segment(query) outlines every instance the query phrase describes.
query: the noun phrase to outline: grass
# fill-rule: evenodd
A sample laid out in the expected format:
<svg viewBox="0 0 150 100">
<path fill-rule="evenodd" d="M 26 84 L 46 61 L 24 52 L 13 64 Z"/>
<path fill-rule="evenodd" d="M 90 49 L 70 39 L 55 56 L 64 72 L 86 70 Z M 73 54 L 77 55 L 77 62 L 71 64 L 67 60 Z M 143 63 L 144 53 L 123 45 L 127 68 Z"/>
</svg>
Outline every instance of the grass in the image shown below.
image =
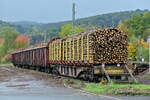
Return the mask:
<svg viewBox="0 0 150 100">
<path fill-rule="evenodd" d="M 150 74 L 149 74 L 145 77 L 148 79 L 150 79 Z"/>
<path fill-rule="evenodd" d="M 77 88 L 80 89 L 84 86 L 85 86 L 84 82 L 80 80 L 76 79 L 73 79 L 65 77 L 61 79 L 63 80 L 63 82 L 69 86 L 77 89 Z"/>
<path fill-rule="evenodd" d="M 114 83 L 106 85 L 101 85 L 97 83 L 88 83 L 85 88 L 82 88 L 85 90 L 89 92 L 90 92 L 98 94 L 110 94 L 114 95 L 119 94 L 134 95 L 150 95 L 150 85 L 138 84 L 116 84 Z"/>
<path fill-rule="evenodd" d="M 0 66 L 9 66 L 12 65 L 10 66 L 14 65 L 10 62 L 3 62 L 5 63 L 0 63 Z"/>
</svg>

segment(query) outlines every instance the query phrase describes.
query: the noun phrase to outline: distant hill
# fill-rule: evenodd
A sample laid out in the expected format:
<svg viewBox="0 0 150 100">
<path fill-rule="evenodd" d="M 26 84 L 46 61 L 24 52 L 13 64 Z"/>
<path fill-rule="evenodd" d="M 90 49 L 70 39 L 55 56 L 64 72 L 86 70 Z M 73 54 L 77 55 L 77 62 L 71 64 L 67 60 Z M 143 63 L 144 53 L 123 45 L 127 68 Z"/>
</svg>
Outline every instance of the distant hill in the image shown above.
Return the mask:
<svg viewBox="0 0 150 100">
<path fill-rule="evenodd" d="M 15 26 L 18 31 L 22 33 L 27 34 L 30 32 L 32 32 L 32 27 L 38 27 L 42 25 L 43 24 L 35 22 L 29 21 L 20 21 L 18 22 L 12 22 L 11 24 Z"/>
<path fill-rule="evenodd" d="M 31 21 L 20 21 L 16 22 L 12 22 L 11 24 L 19 25 L 24 26 L 37 26 L 42 24 L 40 23 L 39 23 Z"/>
<path fill-rule="evenodd" d="M 138 9 L 134 11 L 127 11 L 117 12 L 105 14 L 98 15 L 84 18 L 78 19 L 76 21 L 76 25 L 84 25 L 95 26 L 101 28 L 110 27 L 114 27 L 118 26 L 119 23 L 123 20 L 131 17 L 133 14 L 138 13 L 142 14 L 148 11 L 149 10 L 142 10 Z M 63 21 L 65 22 L 51 23 L 42 25 L 42 28 L 47 30 L 48 29 L 59 29 L 62 25 L 66 24 L 70 24 L 72 22 L 70 21 Z"/>
<path fill-rule="evenodd" d="M 13 25 L 12 26 L 9 22 L 5 22 L 1 20 L 0 21 L 0 28 L 4 27 L 8 27 L 8 26 L 12 27 Z"/>
<path fill-rule="evenodd" d="M 78 19 L 76 21 L 76 25 L 82 25 L 95 26 L 101 28 L 110 27 L 114 27 L 118 26 L 119 23 L 123 20 L 131 17 L 133 13 L 134 14 L 137 13 L 144 14 L 142 13 L 149 11 L 147 10 L 142 10 L 138 9 L 134 11 L 127 11 L 117 12 L 105 14 L 98 15 L 84 18 Z M 27 33 L 31 31 L 32 31 L 31 28 L 32 26 L 41 28 L 41 30 L 46 31 L 48 30 L 54 32 L 54 33 L 59 32 L 61 26 L 65 24 L 70 24 L 71 22 L 72 21 L 67 21 L 55 23 L 51 23 L 45 24 L 35 22 L 23 21 L 21 22 L 16 22 L 10 23 L 16 26 L 18 30 L 22 33 Z"/>
</svg>

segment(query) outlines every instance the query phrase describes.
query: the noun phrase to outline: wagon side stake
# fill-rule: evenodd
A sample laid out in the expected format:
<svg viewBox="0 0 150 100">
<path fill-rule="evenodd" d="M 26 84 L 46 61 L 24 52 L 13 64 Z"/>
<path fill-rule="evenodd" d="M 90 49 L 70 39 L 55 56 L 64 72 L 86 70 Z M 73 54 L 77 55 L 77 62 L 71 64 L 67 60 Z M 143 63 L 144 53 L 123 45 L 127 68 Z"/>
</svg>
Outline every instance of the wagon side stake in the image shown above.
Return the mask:
<svg viewBox="0 0 150 100">
<path fill-rule="evenodd" d="M 106 76 L 106 78 L 107 78 L 109 83 L 111 83 L 112 82 L 109 75 L 108 74 L 105 68 L 105 64 L 102 64 L 102 69 Z"/>
<path fill-rule="evenodd" d="M 132 79 L 133 77 L 134 82 L 137 83 L 138 83 L 138 82 L 135 77 L 134 77 L 132 73 L 129 69 L 127 65 L 125 65 L 125 67 L 130 75 L 131 77 Z"/>
</svg>

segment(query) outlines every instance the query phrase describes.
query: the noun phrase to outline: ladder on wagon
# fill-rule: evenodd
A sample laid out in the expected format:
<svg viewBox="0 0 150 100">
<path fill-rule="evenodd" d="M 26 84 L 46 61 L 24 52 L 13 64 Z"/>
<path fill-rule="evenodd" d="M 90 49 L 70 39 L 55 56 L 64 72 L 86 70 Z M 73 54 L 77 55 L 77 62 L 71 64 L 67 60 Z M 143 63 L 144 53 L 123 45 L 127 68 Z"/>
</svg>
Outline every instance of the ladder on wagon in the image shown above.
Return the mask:
<svg viewBox="0 0 150 100">
<path fill-rule="evenodd" d="M 110 77 L 108 73 L 105 68 L 105 64 L 101 64 L 103 65 L 101 67 L 104 73 L 105 74 L 108 81 L 110 84 L 112 82 Z M 134 81 L 135 83 L 139 83 L 138 82 L 135 77 L 134 77 L 132 73 L 126 64 L 125 67 L 131 77 Z"/>
</svg>

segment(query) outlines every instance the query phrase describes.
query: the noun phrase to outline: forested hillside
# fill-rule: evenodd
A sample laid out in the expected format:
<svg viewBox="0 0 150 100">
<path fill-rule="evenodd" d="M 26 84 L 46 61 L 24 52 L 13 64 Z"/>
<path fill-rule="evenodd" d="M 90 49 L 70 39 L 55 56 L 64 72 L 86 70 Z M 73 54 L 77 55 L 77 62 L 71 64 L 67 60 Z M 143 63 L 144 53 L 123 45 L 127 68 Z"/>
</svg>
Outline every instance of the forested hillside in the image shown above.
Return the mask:
<svg viewBox="0 0 150 100">
<path fill-rule="evenodd" d="M 140 10 L 138 9 L 134 11 L 130 11 L 118 12 L 105 14 L 94 16 L 89 17 L 85 18 L 77 19 L 76 21 L 76 25 L 87 26 L 85 27 L 89 26 L 93 26 L 101 28 L 108 27 L 114 27 L 118 26 L 119 23 L 123 20 L 129 18 L 134 14 L 136 13 L 143 14 L 149 10 Z M 54 23 L 46 24 L 42 25 L 42 29 L 46 30 L 50 30 L 50 32 L 54 32 L 54 33 L 56 32 L 57 33 L 60 29 L 61 26 L 65 24 L 69 24 L 72 22 L 70 21 L 63 21 L 65 22 Z"/>
<path fill-rule="evenodd" d="M 0 21 L 0 27 L 4 26 L 8 26 L 15 27 L 17 31 L 23 34 L 28 34 L 31 38 L 32 36 L 32 44 L 42 41 L 47 41 L 54 37 L 58 37 L 61 27 L 62 26 L 66 24 L 70 24 L 71 22 L 72 21 L 67 21 L 55 23 L 44 24 L 33 22 L 18 22 L 8 23 Z M 92 27 L 104 28 L 105 27 L 114 27 L 118 26 L 119 23 L 123 20 L 129 18 L 134 14 L 136 13 L 143 14 L 149 10 L 140 10 L 138 9 L 134 11 L 127 11 L 111 13 L 105 14 L 94 16 L 89 17 L 85 18 L 78 19 L 76 20 L 76 24 L 77 26 L 86 27 L 86 29 L 90 29 Z"/>
<path fill-rule="evenodd" d="M 0 29 L 4 27 L 13 27 L 13 25 L 9 24 L 11 23 L 5 22 L 0 20 Z"/>
</svg>

